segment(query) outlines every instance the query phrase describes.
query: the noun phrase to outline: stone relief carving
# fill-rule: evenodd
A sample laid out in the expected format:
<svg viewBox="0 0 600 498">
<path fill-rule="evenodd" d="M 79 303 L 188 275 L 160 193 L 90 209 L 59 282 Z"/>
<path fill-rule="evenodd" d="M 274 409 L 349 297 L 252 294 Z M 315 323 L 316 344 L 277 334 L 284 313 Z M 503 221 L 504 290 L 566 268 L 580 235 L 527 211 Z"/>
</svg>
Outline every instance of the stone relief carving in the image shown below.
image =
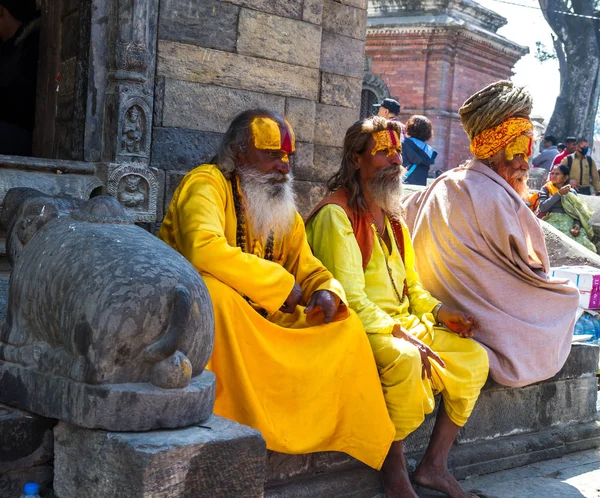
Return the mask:
<svg viewBox="0 0 600 498">
<path fill-rule="evenodd" d="M 123 103 L 119 123 L 119 145 L 117 159 L 120 161 L 127 161 L 134 158 L 147 159 L 149 156 L 149 148 L 150 144 L 148 131 L 149 127 L 148 117 L 151 113 L 148 105 L 141 96 L 135 96 Z"/>
<path fill-rule="evenodd" d="M 156 215 L 158 192 L 158 182 L 153 172 L 147 168 L 133 164 L 127 164 L 116 167 L 109 175 L 107 189 L 107 193 L 119 200 L 125 210 L 135 221 L 142 222 L 152 222 L 156 220 Z"/>
<path fill-rule="evenodd" d="M 132 105 L 126 112 L 123 120 L 122 135 L 122 151 L 130 153 L 138 153 L 143 150 L 142 141 L 145 132 L 144 117 L 144 111 L 137 105 Z"/>
<path fill-rule="evenodd" d="M 214 329 L 212 307 L 206 286 L 195 268 L 177 252 L 149 233 L 133 224 L 125 209 L 111 196 L 98 196 L 87 201 L 49 196 L 33 189 L 18 188 L 9 190 L 4 200 L 3 221 L 11 248 L 12 273 L 9 288 L 7 316 L 0 335 L 0 400 L 47 417 L 57 418 L 85 427 L 120 431 L 187 426 L 201 421 L 211 414 L 214 392 L 214 375 L 204 371 L 212 350 Z"/>
</svg>

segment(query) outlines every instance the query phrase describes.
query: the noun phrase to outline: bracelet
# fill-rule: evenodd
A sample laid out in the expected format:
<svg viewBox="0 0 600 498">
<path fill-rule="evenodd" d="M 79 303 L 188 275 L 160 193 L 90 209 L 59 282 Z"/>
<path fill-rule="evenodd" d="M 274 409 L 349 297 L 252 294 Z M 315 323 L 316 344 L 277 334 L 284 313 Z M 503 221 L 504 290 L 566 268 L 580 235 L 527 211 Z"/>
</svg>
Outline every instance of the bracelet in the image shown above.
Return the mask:
<svg viewBox="0 0 600 498">
<path fill-rule="evenodd" d="M 439 311 L 443 305 L 444 304 L 440 302 L 433 308 L 431 312 L 433 316 L 434 320 L 436 324 L 439 323 L 438 316 Z"/>
</svg>

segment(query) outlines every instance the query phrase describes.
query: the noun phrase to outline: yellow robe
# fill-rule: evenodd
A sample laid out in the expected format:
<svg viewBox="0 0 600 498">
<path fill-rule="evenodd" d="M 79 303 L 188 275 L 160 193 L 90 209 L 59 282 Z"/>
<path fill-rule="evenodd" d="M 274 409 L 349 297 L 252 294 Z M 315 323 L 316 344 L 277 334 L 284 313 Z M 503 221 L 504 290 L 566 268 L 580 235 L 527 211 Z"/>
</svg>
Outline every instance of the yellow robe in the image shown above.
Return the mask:
<svg viewBox="0 0 600 498">
<path fill-rule="evenodd" d="M 273 261 L 265 260 L 263 244 L 254 238 L 246 225 L 247 253 L 236 247 L 236 219 L 231 184 L 214 165 L 202 165 L 187 174 L 176 191 L 158 236 L 188 259 L 202 275 L 210 292 L 215 316 L 215 344 L 209 367 L 218 378 L 214 413 L 261 430 L 269 449 L 291 454 L 333 450 L 345 452 L 377 469 L 381 467 L 394 436 L 394 428 L 387 412 L 370 346 L 357 315 L 347 311 L 344 292 L 340 285 L 313 255 L 307 243 L 302 218 L 297 214 L 293 230 L 286 237 L 274 239 Z M 341 308 L 347 318 L 325 325 L 310 326 L 303 311 L 312 293 L 321 289 L 332 291 L 342 298 Z M 302 303 L 292 315 L 279 312 L 295 282 L 301 286 L 303 294 Z M 265 320 L 242 296 L 247 296 L 256 306 L 270 313 Z"/>
<path fill-rule="evenodd" d="M 435 394 L 442 393 L 445 408 L 451 420 L 458 426 L 463 426 L 471 413 L 488 373 L 488 357 L 484 349 L 472 339 L 464 339 L 444 327 L 435 326 L 431 311 L 439 302 L 422 287 L 414 267 L 415 255 L 407 228 L 403 225 L 405 264 L 403 263 L 388 220 L 386 218 L 386 228 L 392 242 L 392 251 L 382 244 L 373 225 L 374 241 L 372 256 L 363 273 L 361 253 L 349 219 L 341 206 L 331 204 L 323 207 L 309 222 L 306 229 L 308 240 L 316 255 L 344 287 L 350 307 L 357 312 L 367 332 L 379 371 L 382 387 L 390 415 L 396 427 L 395 440 L 401 440 L 420 426 L 427 414 L 433 411 Z M 390 335 L 395 324 L 399 324 L 437 353 L 447 365 L 445 369 L 432 360 L 432 379 L 421 379 L 421 359 L 417 348 L 406 341 Z M 408 285 L 408 297 L 399 302 L 386 265 L 386 260 L 397 291 L 401 294 L 405 277 Z"/>
</svg>

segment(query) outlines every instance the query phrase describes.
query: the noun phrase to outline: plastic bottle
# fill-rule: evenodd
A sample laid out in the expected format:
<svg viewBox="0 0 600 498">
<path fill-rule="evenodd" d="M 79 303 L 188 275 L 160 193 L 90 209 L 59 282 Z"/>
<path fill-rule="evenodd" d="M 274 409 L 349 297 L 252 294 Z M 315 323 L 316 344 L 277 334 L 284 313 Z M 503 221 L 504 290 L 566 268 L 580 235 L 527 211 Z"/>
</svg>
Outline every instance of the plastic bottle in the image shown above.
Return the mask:
<svg viewBox="0 0 600 498">
<path fill-rule="evenodd" d="M 24 485 L 24 492 L 21 498 L 40 498 L 39 491 L 39 485 L 34 482 L 30 482 Z"/>
<path fill-rule="evenodd" d="M 582 329 L 581 333 L 585 335 L 591 335 L 591 338 L 584 342 L 590 342 L 594 341 L 595 337 L 595 333 L 594 320 L 592 316 L 586 313 L 584 313 L 578 321 L 578 323 L 581 323 Z"/>
</svg>

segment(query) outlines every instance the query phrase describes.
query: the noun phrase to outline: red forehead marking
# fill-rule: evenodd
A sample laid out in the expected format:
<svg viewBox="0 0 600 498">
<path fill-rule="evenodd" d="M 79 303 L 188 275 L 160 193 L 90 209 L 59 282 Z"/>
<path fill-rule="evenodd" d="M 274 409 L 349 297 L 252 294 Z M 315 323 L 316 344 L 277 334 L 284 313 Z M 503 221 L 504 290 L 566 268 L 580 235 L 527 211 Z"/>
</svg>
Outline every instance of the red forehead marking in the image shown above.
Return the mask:
<svg viewBox="0 0 600 498">
<path fill-rule="evenodd" d="M 395 147 L 397 147 L 398 146 L 395 135 L 393 131 L 394 130 L 387 130 L 390 136 L 392 146 Z"/>
<path fill-rule="evenodd" d="M 289 131 L 286 126 L 286 128 L 281 129 L 282 137 L 282 141 L 281 150 L 289 154 L 291 154 L 293 151 L 292 147 L 292 143 Z"/>
</svg>

